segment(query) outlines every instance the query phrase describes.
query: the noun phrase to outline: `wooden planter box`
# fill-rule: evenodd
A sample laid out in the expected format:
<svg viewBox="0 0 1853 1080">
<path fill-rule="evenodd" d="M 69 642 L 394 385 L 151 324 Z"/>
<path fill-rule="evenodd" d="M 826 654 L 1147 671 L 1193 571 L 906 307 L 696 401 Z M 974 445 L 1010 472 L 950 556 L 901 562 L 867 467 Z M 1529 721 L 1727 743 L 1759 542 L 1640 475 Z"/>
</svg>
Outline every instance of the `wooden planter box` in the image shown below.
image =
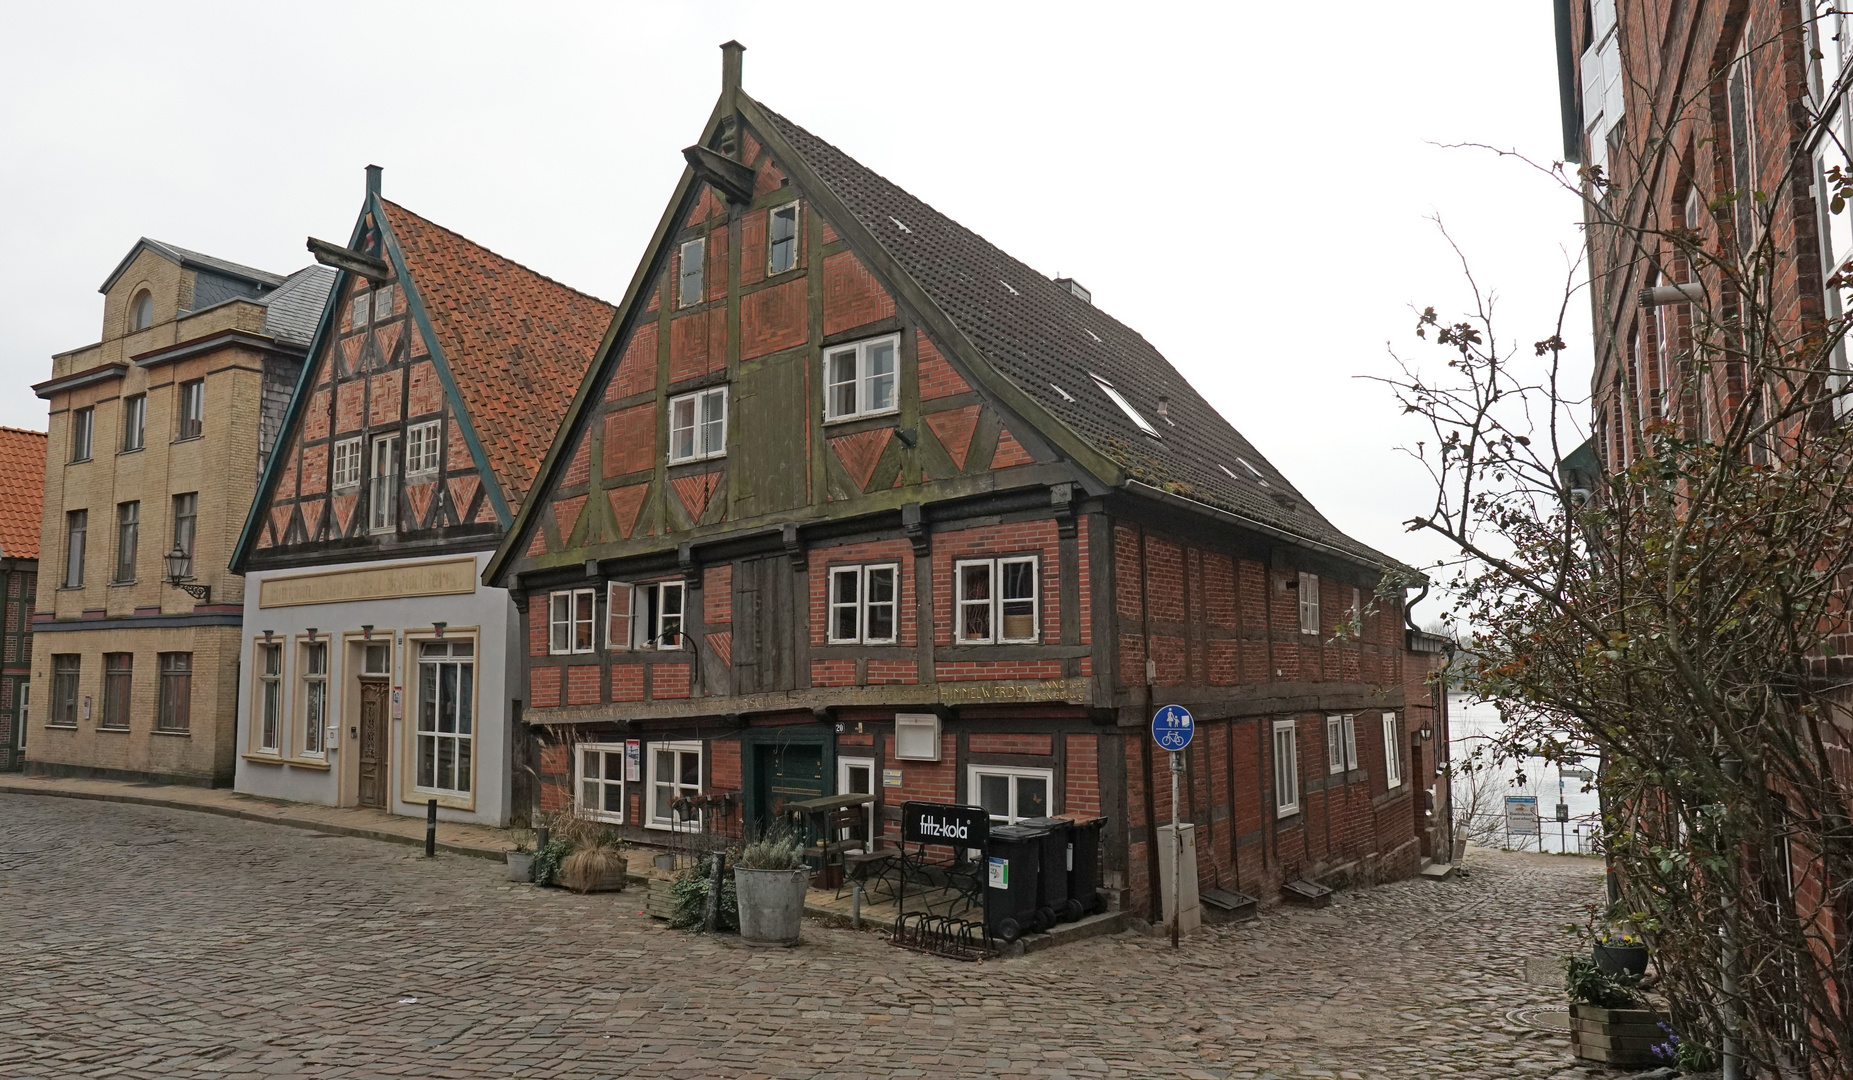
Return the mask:
<svg viewBox="0 0 1853 1080">
<path fill-rule="evenodd" d="M 1666 1033 L 1659 1027 L 1664 1015 L 1650 1009 L 1606 1009 L 1584 1004 L 1572 1004 L 1570 1008 L 1572 1051 L 1578 1059 L 1627 1066 L 1648 1066 L 1664 1064 L 1654 1056 L 1650 1047 L 1666 1042 Z"/>
<path fill-rule="evenodd" d="M 583 893 L 612 892 L 621 891 L 627 882 L 627 859 L 622 855 L 615 856 L 613 862 L 594 879 L 586 880 L 581 869 L 575 864 L 570 854 L 562 864 L 558 877 L 559 884 L 573 891 Z"/>
<path fill-rule="evenodd" d="M 673 891 L 674 882 L 670 879 L 652 878 L 649 882 L 645 909 L 647 914 L 652 917 L 666 920 L 674 918 L 677 903 Z"/>
</svg>

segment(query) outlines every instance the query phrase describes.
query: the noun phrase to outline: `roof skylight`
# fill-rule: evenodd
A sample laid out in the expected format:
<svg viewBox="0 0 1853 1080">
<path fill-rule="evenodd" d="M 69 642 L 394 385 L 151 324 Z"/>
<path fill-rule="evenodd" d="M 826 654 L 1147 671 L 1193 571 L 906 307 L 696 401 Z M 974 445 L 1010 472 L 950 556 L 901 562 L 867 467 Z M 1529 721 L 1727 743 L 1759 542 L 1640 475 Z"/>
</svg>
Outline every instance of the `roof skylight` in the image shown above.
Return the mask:
<svg viewBox="0 0 1853 1080">
<path fill-rule="evenodd" d="M 1244 458 L 1238 457 L 1236 459 L 1259 485 L 1263 487 L 1269 487 L 1271 486 L 1263 474 L 1251 463 Z"/>
<path fill-rule="evenodd" d="M 1155 438 L 1161 438 L 1160 434 L 1148 420 L 1108 382 L 1098 376 L 1090 374 L 1099 388 L 1111 400 L 1146 434 Z"/>
</svg>

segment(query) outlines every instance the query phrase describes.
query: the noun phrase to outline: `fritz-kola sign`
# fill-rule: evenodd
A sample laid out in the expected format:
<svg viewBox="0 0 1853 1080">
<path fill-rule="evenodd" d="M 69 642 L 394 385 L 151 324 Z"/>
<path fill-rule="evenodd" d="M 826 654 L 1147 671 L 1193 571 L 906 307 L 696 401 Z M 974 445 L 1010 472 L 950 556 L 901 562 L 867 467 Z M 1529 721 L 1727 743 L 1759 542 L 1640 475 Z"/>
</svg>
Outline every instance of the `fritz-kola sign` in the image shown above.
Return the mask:
<svg viewBox="0 0 1853 1080">
<path fill-rule="evenodd" d="M 903 804 L 901 821 L 903 841 L 907 843 L 943 844 L 958 847 L 982 848 L 988 841 L 989 816 L 983 808 L 909 801 Z"/>
</svg>

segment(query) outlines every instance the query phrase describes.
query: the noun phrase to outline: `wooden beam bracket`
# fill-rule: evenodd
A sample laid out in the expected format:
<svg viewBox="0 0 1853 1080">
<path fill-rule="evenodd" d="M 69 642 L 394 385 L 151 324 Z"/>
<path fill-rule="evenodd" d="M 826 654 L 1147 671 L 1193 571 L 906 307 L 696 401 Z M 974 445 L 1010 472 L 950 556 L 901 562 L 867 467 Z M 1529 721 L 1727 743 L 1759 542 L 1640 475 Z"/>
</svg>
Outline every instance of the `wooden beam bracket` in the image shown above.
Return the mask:
<svg viewBox="0 0 1853 1080">
<path fill-rule="evenodd" d="M 361 276 L 376 285 L 392 280 L 394 275 L 390 266 L 385 260 L 310 236 L 307 240 L 307 249 L 318 263 Z"/>
<path fill-rule="evenodd" d="M 750 168 L 706 147 L 698 145 L 686 148 L 683 152 L 685 158 L 698 177 L 724 194 L 732 204 L 750 204 L 754 197 L 754 173 Z"/>
</svg>

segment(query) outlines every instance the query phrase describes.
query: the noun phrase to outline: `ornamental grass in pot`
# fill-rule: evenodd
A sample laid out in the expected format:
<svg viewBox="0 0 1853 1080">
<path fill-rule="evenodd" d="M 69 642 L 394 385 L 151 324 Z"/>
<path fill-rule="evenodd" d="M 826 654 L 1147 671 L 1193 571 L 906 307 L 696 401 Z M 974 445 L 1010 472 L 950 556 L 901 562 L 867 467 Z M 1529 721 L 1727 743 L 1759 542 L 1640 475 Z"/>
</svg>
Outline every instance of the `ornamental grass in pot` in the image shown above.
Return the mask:
<svg viewBox="0 0 1853 1080">
<path fill-rule="evenodd" d="M 515 829 L 510 831 L 513 847 L 506 852 L 506 875 L 508 880 L 518 882 L 527 882 L 532 880 L 532 866 L 535 856 L 532 844 L 532 834 L 527 829 Z"/>
<path fill-rule="evenodd" d="M 734 867 L 741 939 L 749 944 L 786 946 L 798 944 L 809 875 L 799 841 L 788 833 L 775 833 L 744 847 Z"/>
<path fill-rule="evenodd" d="M 622 891 L 627 879 L 628 863 L 624 850 L 625 844 L 610 827 L 583 817 L 575 817 L 567 832 L 573 848 L 559 863 L 558 881 L 562 886 L 579 893 Z"/>
</svg>

